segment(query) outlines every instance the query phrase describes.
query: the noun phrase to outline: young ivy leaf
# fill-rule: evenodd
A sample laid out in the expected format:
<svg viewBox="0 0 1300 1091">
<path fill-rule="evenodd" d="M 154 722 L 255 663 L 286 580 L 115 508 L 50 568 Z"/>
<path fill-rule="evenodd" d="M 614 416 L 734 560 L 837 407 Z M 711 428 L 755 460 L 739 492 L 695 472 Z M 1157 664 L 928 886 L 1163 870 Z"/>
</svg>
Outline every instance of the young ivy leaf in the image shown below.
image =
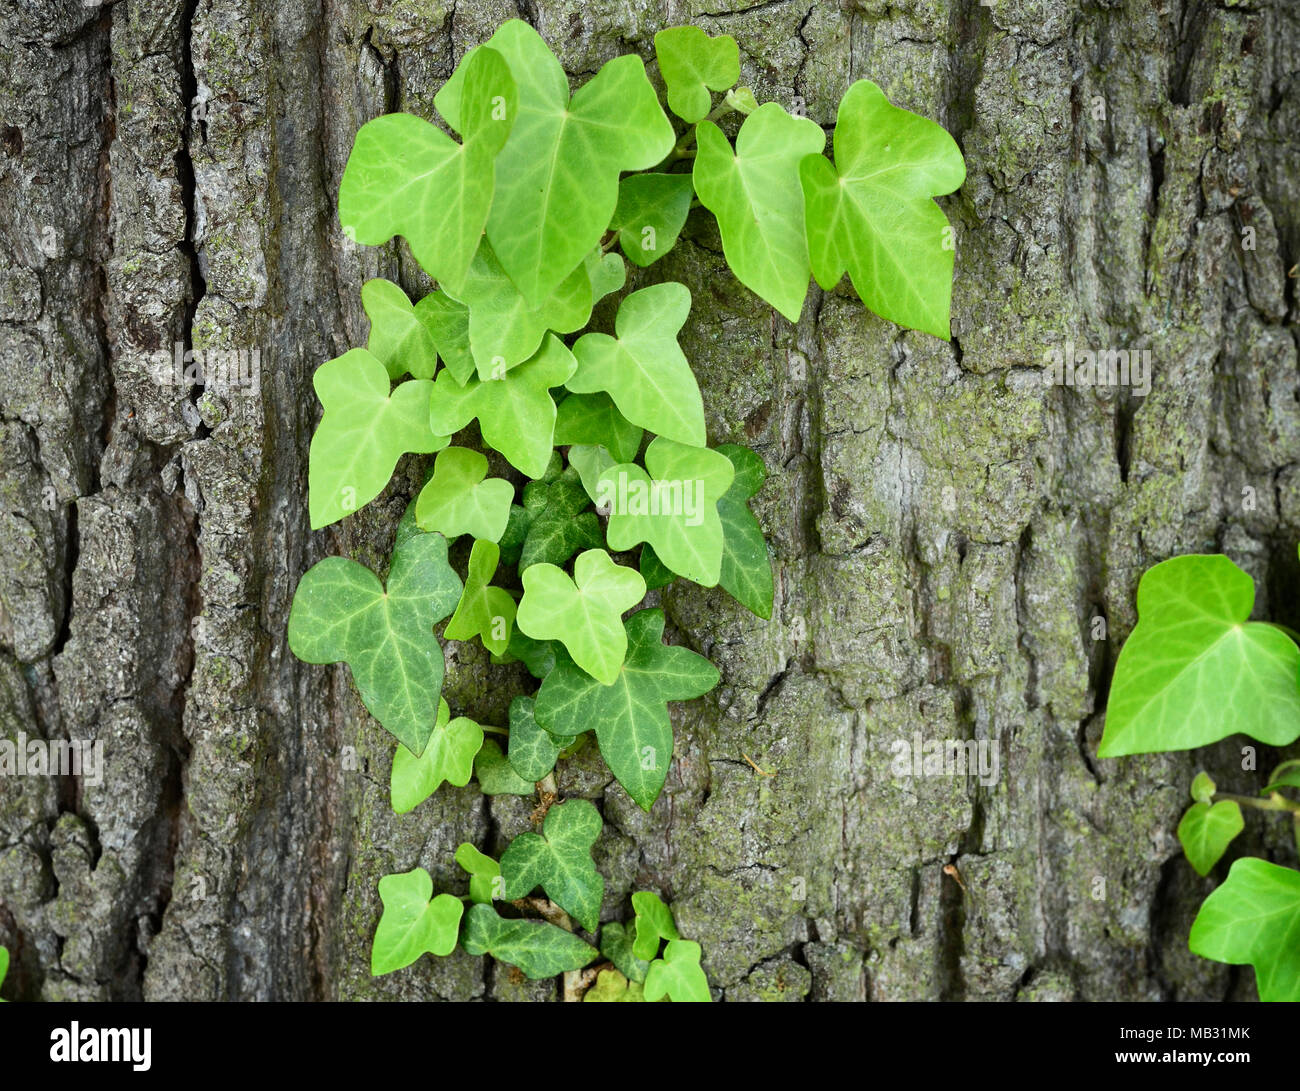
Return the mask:
<svg viewBox="0 0 1300 1091">
<path fill-rule="evenodd" d="M 1211 803 L 1218 787 L 1208 774 L 1202 771 L 1195 776 L 1190 787 L 1190 793 L 1194 802 L 1205 803 Z"/>
<path fill-rule="evenodd" d="M 729 594 L 760 618 L 771 619 L 774 594 L 773 577 L 766 544 L 760 525 L 750 510 L 747 501 L 757 493 L 765 480 L 766 472 L 762 459 L 747 447 L 727 443 L 716 449 L 731 461 L 735 470 L 733 482 L 717 506 L 722 528 L 724 545 L 719 583 Z"/>
<path fill-rule="evenodd" d="M 474 769 L 481 791 L 485 795 L 512 795 L 529 796 L 536 792 L 536 783 L 522 779 L 513 768 L 495 740 L 486 739 L 475 760 Z"/>
<path fill-rule="evenodd" d="M 776 103 L 765 103 L 746 118 L 738 132 L 735 151 L 717 125 L 705 120 L 697 126 L 697 154 L 693 169 L 694 186 L 701 201 L 717 218 L 726 260 L 738 279 L 792 322 L 799 320 L 809 281 L 810 265 L 805 226 L 804 193 L 800 185 L 800 163 L 807 157 L 821 152 L 826 138 L 820 126 L 807 118 L 793 117 Z"/>
<path fill-rule="evenodd" d="M 620 182 L 619 201 L 609 227 L 619 232 L 619 243 L 628 260 L 641 267 L 647 267 L 671 250 L 687 220 L 694 192 L 690 175 L 646 173 L 629 175 Z"/>
<path fill-rule="evenodd" d="M 429 427 L 437 434 L 453 435 L 477 417 L 484 441 L 501 453 L 512 465 L 531 478 L 539 478 L 545 473 L 553 451 L 553 434 L 557 411 L 549 388 L 563 386 L 577 365 L 571 352 L 556 336 L 548 334 L 538 352 L 527 362 L 490 380 L 471 379 L 463 385 L 446 369 L 434 383 L 430 405 Z"/>
<path fill-rule="evenodd" d="M 631 899 L 635 915 L 635 928 L 636 936 L 632 949 L 635 958 L 648 962 L 657 957 L 661 940 L 676 940 L 681 938 L 670 909 L 655 892 L 641 891 L 633 894 Z"/>
<path fill-rule="evenodd" d="M 583 1002 L 644 1002 L 643 988 L 641 984 L 629 981 L 623 974 L 616 969 L 599 970 L 596 982 L 583 996 Z"/>
<path fill-rule="evenodd" d="M 636 458 L 644 431 L 624 418 L 607 394 L 599 392 L 590 394 L 571 393 L 559 403 L 554 434 L 555 445 L 601 445 L 608 449 L 617 462 L 631 462 Z"/>
<path fill-rule="evenodd" d="M 592 287 L 593 303 L 598 302 L 606 296 L 622 289 L 626 283 L 627 273 L 624 261 L 617 253 L 604 253 L 598 248 L 591 251 L 583 261 Z"/>
<path fill-rule="evenodd" d="M 618 679 L 628 642 L 620 616 L 645 596 L 644 580 L 636 571 L 619 565 L 602 549 L 590 549 L 577 556 L 573 579 L 554 564 L 533 564 L 522 573 L 524 592 L 516 617 L 519 628 L 533 639 L 561 641 L 577 665 L 599 683 L 608 685 Z M 570 735 L 581 733 L 558 728 L 556 733 Z"/>
<path fill-rule="evenodd" d="M 1293 759 L 1282 763 L 1275 768 L 1269 779 L 1269 784 L 1261 791 L 1261 795 L 1268 795 L 1283 787 L 1300 788 L 1300 759 Z"/>
<path fill-rule="evenodd" d="M 362 304 L 371 323 L 366 349 L 384 364 L 390 379 L 396 381 L 409 372 L 415 379 L 432 379 L 437 366 L 437 348 L 428 308 L 422 310 L 412 305 L 402 288 L 388 280 L 377 278 L 366 281 L 361 290 Z"/>
<path fill-rule="evenodd" d="M 366 709 L 415 756 L 423 753 L 434 729 L 444 671 L 444 658 L 432 627 L 452 611 L 461 594 L 461 581 L 447 561 L 447 541 L 439 534 L 416 534 L 394 550 L 386 588 L 370 570 L 348 558 L 328 557 L 309 569 L 297 586 L 288 622 L 288 643 L 294 655 L 313 665 L 347 661 Z"/>
<path fill-rule="evenodd" d="M 551 772 L 560 753 L 574 742 L 574 737 L 553 736 L 536 723 L 534 708 L 535 700 L 532 696 L 517 696 L 512 700 L 509 710 L 510 732 L 509 737 L 508 760 L 515 771 L 525 781 L 533 783 L 541 780 Z"/>
<path fill-rule="evenodd" d="M 1179 824 L 1177 834 L 1189 862 L 1200 876 L 1206 876 L 1223 855 L 1231 842 L 1245 827 L 1240 807 L 1236 801 L 1226 800 L 1215 804 L 1197 802 L 1188 809 Z"/>
<path fill-rule="evenodd" d="M 443 291 L 434 291 L 425 296 L 415 307 L 416 314 L 429 330 L 439 355 L 448 370 L 462 386 L 476 370 L 469 342 L 469 312 L 467 307 Z"/>
<path fill-rule="evenodd" d="M 571 467 L 551 483 L 536 481 L 524 486 L 524 506 L 532 516 L 520 555 L 518 568 L 521 573 L 534 564 L 547 563 L 558 566 L 563 565 L 578 551 L 604 546 L 604 540 L 599 521 L 594 512 L 586 511 L 588 500 L 576 470 Z"/>
<path fill-rule="evenodd" d="M 1193 953 L 1225 964 L 1253 964 L 1260 1001 L 1300 1002 L 1300 945 L 1295 941 L 1300 932 L 1300 872 L 1253 857 L 1242 857 L 1233 863 L 1226 881 L 1210 894 L 1198 912 L 1190 931 L 1189 948 Z"/>
<path fill-rule="evenodd" d="M 632 463 L 614 465 L 603 472 L 597 482 L 599 509 L 610 511 L 606 537 L 611 550 L 625 551 L 642 542 L 650 542 L 660 560 L 671 570 L 705 587 L 718 584 L 724 548 L 723 529 L 717 505 L 732 484 L 735 468 L 727 456 L 706 448 L 687 446 L 659 436 L 649 445 L 644 459 L 649 472 Z"/>
<path fill-rule="evenodd" d="M 1126 642 L 1116 664 L 1098 756 L 1105 757 L 1199 747 L 1239 732 L 1271 746 L 1285 746 L 1300 736 L 1300 650 L 1282 630 L 1268 623 L 1248 621 L 1255 600 L 1252 578 L 1222 555 L 1187 555 L 1157 564 L 1143 575 L 1137 593 L 1138 623 Z"/>
<path fill-rule="evenodd" d="M 655 50 L 666 86 L 669 108 L 690 125 L 698 122 L 709 113 L 711 105 L 710 91 L 726 91 L 739 80 L 739 50 L 735 39 L 725 35 L 712 38 L 696 26 L 677 26 L 658 31 L 655 36 Z"/>
<path fill-rule="evenodd" d="M 421 530 L 436 531 L 451 539 L 467 533 L 477 538 L 496 542 L 501 538 L 508 522 L 514 489 L 507 481 L 495 478 L 487 479 L 488 462 L 484 455 L 466 448 L 448 447 L 437 456 L 432 476 L 423 488 L 416 501 L 416 518 Z"/>
<path fill-rule="evenodd" d="M 509 644 L 516 610 L 515 600 L 506 589 L 488 586 L 496 571 L 500 554 L 499 548 L 493 541 L 478 539 L 472 546 L 464 589 L 458 605 L 443 634 L 446 639 L 467 641 L 478 635 L 486 649 L 497 655 L 504 653 Z"/>
<path fill-rule="evenodd" d="M 597 503 L 599 479 L 606 470 L 617 463 L 605 446 L 597 445 L 575 445 L 570 448 L 568 455 L 570 466 L 577 471 L 585 492 L 593 503 Z"/>
<path fill-rule="evenodd" d="M 500 876 L 500 867 L 497 861 L 486 855 L 467 842 L 459 845 L 454 858 L 457 864 L 470 875 L 469 888 L 469 895 L 472 902 L 478 904 L 491 904 L 493 900 L 501 897 L 503 886 Z"/>
<path fill-rule="evenodd" d="M 483 732 L 475 722 L 465 717 L 452 718 L 445 700 L 440 700 L 437 722 L 427 745 L 418 757 L 400 743 L 394 753 L 390 777 L 390 793 L 393 810 L 398 814 L 408 813 L 435 793 L 444 781 L 458 787 L 466 786 L 473 772 L 474 759 L 483 743 Z"/>
<path fill-rule="evenodd" d="M 487 234 L 505 270 L 531 303 L 541 303 L 599 242 L 616 207 L 620 172 L 644 170 L 661 161 L 673 147 L 675 135 L 638 56 L 625 54 L 610 61 L 570 98 L 567 78 L 559 62 L 537 32 L 520 20 L 510 20 L 498 28 L 486 45 L 504 55 L 519 90 L 519 116 L 496 162 L 496 189 L 487 223 Z M 434 100 L 439 110 L 456 129 L 468 81 L 462 73 L 477 50 L 472 50 Z"/>
<path fill-rule="evenodd" d="M 429 427 L 428 409 L 433 383 L 427 380 L 413 380 L 399 384 L 390 394 L 389 374 L 381 361 L 365 349 L 353 349 L 317 368 L 312 383 L 325 412 L 309 446 L 309 515 L 312 528 L 317 530 L 361 508 L 385 489 L 402 453 L 431 453 L 445 447 L 450 439 L 436 435 Z"/>
<path fill-rule="evenodd" d="M 647 1002 L 660 1001 L 666 994 L 674 1002 L 711 1002 L 712 998 L 709 990 L 707 978 L 700 965 L 701 949 L 698 943 L 679 939 L 669 943 L 665 950 L 664 958 L 651 962 L 644 987 L 644 995 Z"/>
<path fill-rule="evenodd" d="M 535 712 L 539 723 L 554 735 L 574 735 L 593 728 L 604 760 L 628 794 L 648 812 L 665 784 L 673 747 L 672 729 L 667 702 L 695 698 L 712 689 L 719 682 L 719 672 L 707 659 L 685 648 L 664 645 L 661 641 L 664 624 L 663 611 L 649 608 L 635 613 L 626 623 L 628 653 L 612 684 L 604 685 L 572 665 L 560 662 L 546 677 L 538 693 Z"/>
<path fill-rule="evenodd" d="M 955 252 L 947 219 L 932 197 L 958 190 L 965 178 L 965 163 L 955 140 L 938 123 L 890 104 L 881 89 L 869 80 L 858 80 L 840 102 L 833 141 L 835 166 L 822 155 L 808 155 L 800 165 L 812 270 L 821 288 L 831 290 L 847 270 L 858 295 L 873 312 L 898 324 L 950 339 L 950 302 Z"/>
<path fill-rule="evenodd" d="M 371 964 L 371 976 L 379 976 L 409 966 L 427 952 L 439 956 L 449 955 L 456 948 L 464 906 L 460 899 L 450 894 L 442 893 L 434 897 L 432 879 L 424 868 L 418 867 L 409 872 L 384 876 L 377 885 L 384 910 L 374 935 Z"/>
<path fill-rule="evenodd" d="M 575 393 L 607 392 L 626 420 L 668 438 L 694 446 L 703 446 L 706 440 L 702 398 L 692 370 L 677 342 L 677 335 L 689 314 L 691 297 L 686 286 L 670 281 L 635 291 L 621 301 L 615 323 L 617 339 L 601 332 L 584 334 L 573 347 L 579 366 L 567 385 Z"/>
<path fill-rule="evenodd" d="M 399 234 L 405 237 L 415 259 L 432 278 L 454 293 L 462 284 L 481 237 L 493 203 L 494 162 L 517 121 L 517 90 L 504 57 L 490 49 L 478 49 L 464 67 L 457 128 L 465 141 L 460 145 L 428 121 L 410 114 L 392 113 L 367 122 L 358 133 L 340 185 L 339 216 L 346 233 L 357 242 L 376 246 Z"/>
<path fill-rule="evenodd" d="M 10 960 L 10 956 L 7 948 L 0 946 L 0 986 L 2 986 L 7 975 Z M 5 1002 L 1 997 L 0 1002 Z"/>
<path fill-rule="evenodd" d="M 526 831 L 515 837 L 501 857 L 501 869 L 504 880 L 504 897 L 508 900 L 521 899 L 540 886 L 551 901 L 562 908 L 589 932 L 596 932 L 604 890 L 604 882 L 591 857 L 591 850 L 604 825 L 596 808 L 586 799 L 573 799 L 549 808 L 541 835 Z"/>
<path fill-rule="evenodd" d="M 467 953 L 475 956 L 489 954 L 499 961 L 515 966 L 532 980 L 551 977 L 584 967 L 597 956 L 597 951 L 579 937 L 543 920 L 502 919 L 490 905 L 471 905 L 466 913 L 461 942 Z"/>
<path fill-rule="evenodd" d="M 600 952 L 630 981 L 643 984 L 649 965 L 649 961 L 637 957 L 633 950 L 633 940 L 631 931 L 619 922 L 612 922 L 602 927 L 600 938 Z"/>
</svg>

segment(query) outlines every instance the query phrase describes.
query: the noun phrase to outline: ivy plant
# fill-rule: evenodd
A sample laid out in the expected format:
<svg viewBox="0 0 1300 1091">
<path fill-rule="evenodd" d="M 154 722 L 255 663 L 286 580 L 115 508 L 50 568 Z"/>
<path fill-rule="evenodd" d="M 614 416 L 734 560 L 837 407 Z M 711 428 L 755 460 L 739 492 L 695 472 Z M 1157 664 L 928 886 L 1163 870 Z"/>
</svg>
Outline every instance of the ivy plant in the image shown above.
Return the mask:
<svg viewBox="0 0 1300 1091">
<path fill-rule="evenodd" d="M 1193 749 L 1238 733 L 1270 746 L 1283 747 L 1300 738 L 1300 649 L 1291 630 L 1268 622 L 1250 620 L 1255 601 L 1254 580 L 1227 558 L 1217 555 L 1187 555 L 1160 562 L 1143 575 L 1137 593 L 1138 622 L 1117 659 L 1099 751 L 1101 757 Z M 1193 922 L 1188 943 L 1192 952 L 1214 961 L 1254 966 L 1260 1000 L 1300 1001 L 1300 871 L 1258 858 L 1235 859 L 1225 880 L 1206 899 Z M 1221 792 L 1208 773 L 1199 771 L 1190 787 L 1191 804 L 1176 830 L 1187 860 L 1198 874 L 1207 877 L 1245 827 L 1243 808 L 1280 813 L 1290 818 L 1300 851 L 1300 798 L 1286 793 L 1300 791 L 1300 760 L 1279 764 L 1256 797 Z"/>
<path fill-rule="evenodd" d="M 364 705 L 396 740 L 390 778 L 393 810 L 411 813 L 444 785 L 539 798 L 538 829 L 517 835 L 496 859 L 466 843 L 454 855 L 469 894 L 440 891 L 422 867 L 379 880 L 383 914 L 374 938 L 372 972 L 379 975 L 458 948 L 509 963 L 531 978 L 577 973 L 601 955 L 613 965 L 584 979 L 588 1000 L 710 1000 L 699 945 L 679 935 L 670 909 L 650 891 L 633 896 L 633 921 L 600 923 L 606 888 L 592 857 L 603 823 L 591 801 L 558 798 L 556 766 L 593 740 L 622 789 L 648 812 L 665 788 L 674 752 L 670 703 L 697 698 L 718 684 L 719 672 L 702 654 L 664 641 L 665 615 L 644 598 L 680 579 L 726 592 L 762 619 L 772 616 L 774 581 L 762 528 L 749 506 L 766 476 L 762 456 L 733 442 L 711 447 L 703 395 L 678 337 L 692 314 L 687 285 L 644 275 L 689 232 L 691 213 L 715 216 L 726 261 L 739 280 L 793 323 L 800 319 L 812 278 L 829 291 L 848 273 L 854 290 L 881 317 L 948 339 L 953 233 L 933 197 L 960 187 L 965 167 L 955 141 L 937 124 L 891 104 L 869 80 L 853 82 L 839 107 L 830 162 L 821 126 L 741 87 L 738 42 L 684 26 L 656 33 L 651 68 L 636 54 L 616 57 L 576 88 L 537 31 L 512 19 L 467 53 L 434 98 L 438 119 L 388 113 L 360 128 L 339 187 L 339 221 L 350 240 L 377 247 L 398 240 L 434 285 L 418 299 L 390 280 L 367 280 L 360 299 L 370 325 L 367 343 L 319 366 L 313 381 L 324 412 L 309 449 L 309 511 L 314 530 L 339 523 L 381 495 L 403 456 L 431 459 L 426 481 L 399 524 L 387 574 L 330 556 L 302 576 L 287 623 L 290 649 L 308 664 L 348 663 Z M 442 699 L 445 641 L 479 641 L 494 664 L 521 663 L 539 684 L 510 702 L 508 725 L 480 724 Z M 595 306 L 607 297 L 611 323 L 590 329 Z"/>
</svg>

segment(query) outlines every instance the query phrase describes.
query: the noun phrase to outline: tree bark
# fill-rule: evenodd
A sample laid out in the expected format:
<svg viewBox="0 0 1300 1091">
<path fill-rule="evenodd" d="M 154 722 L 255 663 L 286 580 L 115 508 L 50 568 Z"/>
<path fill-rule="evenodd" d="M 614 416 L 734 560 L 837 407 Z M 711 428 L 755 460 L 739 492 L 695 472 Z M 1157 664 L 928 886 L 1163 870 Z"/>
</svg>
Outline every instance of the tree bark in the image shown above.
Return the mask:
<svg viewBox="0 0 1300 1091">
<path fill-rule="evenodd" d="M 1190 918 L 1211 886 L 1183 862 L 1173 833 L 1199 766 L 1230 790 L 1255 792 L 1276 753 L 1243 772 L 1240 739 L 1197 754 L 1100 761 L 1095 756 L 1113 659 L 1134 622 L 1134 588 L 1144 568 L 1177 552 L 1225 551 L 1259 581 L 1257 612 L 1300 628 L 1300 395 L 1295 264 L 1300 258 L 1300 8 L 1288 0 L 793 0 L 754 4 L 372 0 L 20 0 L 0 13 L 0 695 L 1 738 L 101 740 L 106 766 L 101 785 L 72 777 L 0 777 L 0 942 L 13 952 L 7 999 L 557 999 L 558 987 L 461 954 L 372 980 L 368 960 L 382 874 L 424 865 L 443 889 L 463 889 L 451 853 L 464 839 L 494 853 L 529 824 L 535 801 L 447 787 L 406 817 L 389 808 L 390 739 L 358 703 L 346 669 L 304 666 L 287 653 L 285 619 L 300 573 L 331 552 L 381 568 L 424 463 L 409 457 L 381 499 L 340 526 L 310 534 L 305 508 L 314 367 L 366 339 L 359 286 L 375 274 L 427 286 L 403 249 L 350 246 L 334 214 L 339 180 L 356 129 L 395 108 L 433 117 L 433 96 L 465 50 L 517 15 L 536 26 L 577 79 L 623 51 L 651 58 L 655 30 L 688 21 L 740 42 L 743 83 L 829 127 L 847 85 L 861 77 L 953 131 L 968 161 L 965 187 L 941 203 L 958 232 L 952 343 L 900 329 L 869 314 L 847 288 L 811 293 L 799 324 L 790 325 L 734 281 L 708 216 L 694 216 L 678 249 L 639 280 L 681 279 L 695 299 L 682 343 L 702 382 L 711 439 L 753 446 L 771 474 L 755 505 L 774 554 L 778 606 L 765 624 L 717 592 L 679 584 L 663 596 L 672 638 L 711 656 L 724 675 L 717 692 L 675 710 L 676 750 L 666 792 L 645 816 L 589 752 L 559 769 L 560 794 L 593 799 L 606 819 L 596 859 L 608 882 L 604 919 L 625 919 L 630 890 L 658 889 L 703 951 L 715 994 L 732 1000 L 1253 998 L 1252 974 L 1196 959 L 1185 949 Z M 1045 386 L 1044 352 L 1063 346 L 1152 350 L 1150 394 Z M 244 393 L 165 383 L 145 360 L 185 349 L 259 352 L 260 387 Z M 917 736 L 987 742 L 1000 758 L 997 780 L 896 774 L 894 744 Z M 455 711 L 498 724 L 526 677 L 456 647 L 445 694 Z M 1250 817 L 1247 846 L 1295 865 L 1288 829 Z"/>
</svg>

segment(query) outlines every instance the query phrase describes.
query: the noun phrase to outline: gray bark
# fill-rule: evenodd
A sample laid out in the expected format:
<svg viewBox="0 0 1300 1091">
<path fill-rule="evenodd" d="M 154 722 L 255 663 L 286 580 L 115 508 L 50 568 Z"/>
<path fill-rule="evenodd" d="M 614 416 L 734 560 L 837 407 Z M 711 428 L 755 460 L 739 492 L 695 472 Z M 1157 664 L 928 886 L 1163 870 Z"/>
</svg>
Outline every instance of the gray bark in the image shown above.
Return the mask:
<svg viewBox="0 0 1300 1091">
<path fill-rule="evenodd" d="M 590 754 L 562 769 L 559 788 L 601 806 L 607 919 L 624 919 L 631 889 L 661 890 L 726 999 L 1193 999 L 1254 996 L 1251 976 L 1188 955 L 1187 925 L 1208 889 L 1181 860 L 1174 832 L 1195 767 L 1208 766 L 1228 789 L 1257 790 L 1234 742 L 1197 754 L 1102 762 L 1094 758 L 1113 659 L 1134 621 L 1133 592 L 1144 568 L 1180 551 L 1226 551 L 1259 580 L 1258 611 L 1297 626 L 1300 433 L 1295 262 L 1300 259 L 1300 8 L 1286 0 L 875 0 L 746 4 L 372 0 L 19 0 L 0 11 L 0 669 L 2 736 L 102 740 L 105 778 L 0 777 L 0 941 L 14 953 L 7 999 L 555 998 L 556 989 L 460 954 L 371 980 L 367 962 L 381 875 L 423 864 L 444 888 L 463 889 L 451 853 L 465 839 L 493 852 L 529 824 L 533 801 L 447 788 L 401 819 L 388 806 L 389 739 L 356 700 L 346 670 L 303 666 L 287 653 L 284 626 L 297 577 L 320 556 L 340 552 L 380 568 L 422 465 L 409 458 L 382 499 L 339 528 L 309 534 L 305 506 L 314 367 L 366 338 L 359 285 L 378 273 L 420 290 L 420 273 L 398 248 L 349 247 L 333 209 L 355 129 L 385 109 L 433 115 L 432 97 L 463 52 L 515 14 L 537 25 L 575 77 L 630 49 L 650 58 L 657 28 L 690 21 L 740 41 L 744 83 L 827 124 L 852 79 L 871 77 L 897 102 L 945 123 L 965 150 L 968 182 L 943 204 L 959 237 L 952 344 L 878 321 L 845 288 L 812 294 L 797 326 L 780 319 L 730 277 L 706 216 L 644 280 L 682 279 L 696 301 L 682 341 L 702 380 L 711 438 L 754 446 L 771 475 L 755 506 L 773 548 L 778 603 L 770 624 L 691 584 L 664 596 L 673 638 L 710 655 L 724 673 L 718 692 L 676 710 L 677 748 L 665 796 L 644 816 Z M 1152 350 L 1155 382 L 1146 398 L 1043 386 L 1043 351 L 1064 344 Z M 142 361 L 174 346 L 261 351 L 257 396 L 162 385 Z M 1001 760 L 999 781 L 893 775 L 891 745 L 916 734 L 990 742 Z M 463 653 L 450 664 L 447 695 L 455 710 L 498 724 L 524 677 Z M 1247 845 L 1294 864 L 1285 829 L 1251 818 Z"/>
</svg>

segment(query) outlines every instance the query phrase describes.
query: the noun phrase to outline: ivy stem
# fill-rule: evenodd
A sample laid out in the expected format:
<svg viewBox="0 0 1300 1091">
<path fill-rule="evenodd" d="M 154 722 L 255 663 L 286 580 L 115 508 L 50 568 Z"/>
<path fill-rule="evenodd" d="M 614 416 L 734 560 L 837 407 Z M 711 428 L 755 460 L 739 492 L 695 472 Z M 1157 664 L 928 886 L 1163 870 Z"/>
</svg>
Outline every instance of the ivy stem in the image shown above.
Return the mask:
<svg viewBox="0 0 1300 1091">
<path fill-rule="evenodd" d="M 479 725 L 482 731 L 508 737 L 509 733 L 509 729 L 503 727 L 488 725 Z"/>
<path fill-rule="evenodd" d="M 1288 812 L 1295 816 L 1297 827 L 1297 835 L 1300 836 L 1300 804 L 1287 799 L 1277 792 L 1273 792 L 1269 797 L 1263 799 L 1255 797 L 1239 795 L 1231 793 L 1216 792 L 1212 798 L 1216 801 L 1233 801 L 1242 806 L 1259 810 L 1279 812 Z"/>
</svg>

